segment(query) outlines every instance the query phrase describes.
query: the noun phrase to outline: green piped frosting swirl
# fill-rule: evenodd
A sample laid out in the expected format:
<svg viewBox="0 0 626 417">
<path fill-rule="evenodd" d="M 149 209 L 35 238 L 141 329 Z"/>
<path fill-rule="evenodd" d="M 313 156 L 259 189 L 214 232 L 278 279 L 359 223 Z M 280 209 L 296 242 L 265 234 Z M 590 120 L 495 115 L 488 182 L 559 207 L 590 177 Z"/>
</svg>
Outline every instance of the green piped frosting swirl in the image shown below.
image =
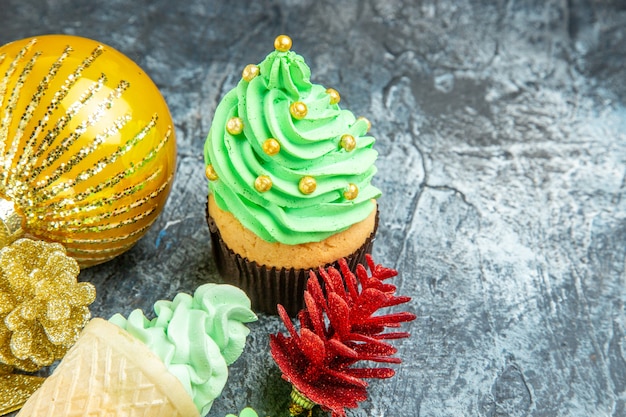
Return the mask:
<svg viewBox="0 0 626 417">
<path fill-rule="evenodd" d="M 233 214 L 244 226 L 266 241 L 293 245 L 303 243 L 321 241 L 365 219 L 375 209 L 370 200 L 380 197 L 380 191 L 370 183 L 376 171 L 375 162 L 378 153 L 373 149 L 374 138 L 368 135 L 368 122 L 330 102 L 330 97 L 325 88 L 310 82 L 310 70 L 302 57 L 291 51 L 273 51 L 259 65 L 260 73 L 248 82 L 242 78 L 236 87 L 226 94 L 218 106 L 204 148 L 205 163 L 213 168 L 219 179 L 209 181 L 209 188 L 220 208 Z M 303 194 L 297 186 L 303 176 L 312 176 L 318 185 L 312 194 Z M 291 116 L 289 107 L 296 100 L 306 104 L 308 111 L 303 119 L 298 120 Z M 234 116 L 242 119 L 244 127 L 242 134 L 233 135 L 226 130 L 226 123 Z M 269 176 L 273 184 L 269 191 L 259 192 L 253 184 L 259 175 Z M 263 152 L 263 143 L 269 138 L 277 139 L 281 151 L 271 156 Z M 356 140 L 356 148 L 348 152 L 339 145 L 343 134 L 351 134 Z M 349 201 L 343 194 L 351 182 L 358 187 L 358 197 Z"/>
<path fill-rule="evenodd" d="M 231 285 L 205 284 L 198 287 L 193 296 L 183 293 L 178 293 L 172 301 L 159 300 L 153 306 L 157 317 L 151 320 L 147 319 L 141 310 L 133 310 L 126 320 L 120 313 L 111 317 L 110 322 L 120 327 L 141 341 L 162 360 L 169 371 L 179 379 L 193 400 L 200 413 L 204 415 L 209 411 L 215 399 L 220 395 L 228 377 L 228 366 L 238 358 L 242 353 L 249 330 L 244 324 L 256 320 L 256 316 L 250 308 L 250 300 L 242 290 Z"/>
</svg>

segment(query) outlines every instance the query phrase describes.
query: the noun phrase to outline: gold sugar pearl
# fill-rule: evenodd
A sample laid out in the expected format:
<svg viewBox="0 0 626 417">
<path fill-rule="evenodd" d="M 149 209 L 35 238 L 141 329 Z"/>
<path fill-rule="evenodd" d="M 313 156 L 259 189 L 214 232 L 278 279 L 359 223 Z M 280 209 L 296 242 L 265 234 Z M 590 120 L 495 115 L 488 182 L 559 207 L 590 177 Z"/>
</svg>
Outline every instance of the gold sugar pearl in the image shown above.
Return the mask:
<svg viewBox="0 0 626 417">
<path fill-rule="evenodd" d="M 295 101 L 297 102 L 293 102 L 290 106 L 290 112 L 293 118 L 300 120 L 306 117 L 308 110 L 306 104 L 300 101 Z"/>
<path fill-rule="evenodd" d="M 354 200 L 358 195 L 359 190 L 358 189 L 357 185 L 353 184 L 354 183 L 349 183 L 346 189 L 343 194 L 344 198 L 348 200 Z"/>
<path fill-rule="evenodd" d="M 275 38 L 274 45 L 275 49 L 280 52 L 286 52 L 290 50 L 292 46 L 292 41 L 290 37 L 286 35 L 279 35 L 279 36 Z"/>
<path fill-rule="evenodd" d="M 369 132 L 371 128 L 371 122 L 366 118 L 362 116 L 361 116 L 357 118 L 357 121 L 362 120 L 366 122 L 367 126 L 367 132 Z"/>
<path fill-rule="evenodd" d="M 348 152 L 353 151 L 356 147 L 356 140 L 352 135 L 348 134 L 344 134 L 341 138 L 340 141 L 340 146 Z"/>
<path fill-rule="evenodd" d="M 300 179 L 298 187 L 301 193 L 306 194 L 310 194 L 314 192 L 316 188 L 317 184 L 315 179 L 313 177 L 309 176 L 305 176 Z"/>
<path fill-rule="evenodd" d="M 274 138 L 270 138 L 266 140 L 265 140 L 262 146 L 263 151 L 268 155 L 271 156 L 276 155 L 280 150 L 280 146 L 279 142 L 275 139 Z"/>
<path fill-rule="evenodd" d="M 261 192 L 265 192 L 270 190 L 273 184 L 271 178 L 265 175 L 260 175 L 255 179 L 254 186 L 257 191 Z"/>
<path fill-rule="evenodd" d="M 326 92 L 330 97 L 330 104 L 333 105 L 339 103 L 341 98 L 339 94 L 336 90 L 332 88 L 328 88 L 327 90 L 326 88 Z"/>
<path fill-rule="evenodd" d="M 260 70 L 258 66 L 254 64 L 249 64 L 243 69 L 242 73 L 242 77 L 245 81 L 249 82 L 257 76 L 260 72 Z"/>
<path fill-rule="evenodd" d="M 214 167 L 210 164 L 206 166 L 205 170 L 205 174 L 208 180 L 213 181 L 214 181 L 218 179 L 218 175 L 214 169 Z"/>
<path fill-rule="evenodd" d="M 241 118 L 237 117 L 232 117 L 227 121 L 226 128 L 227 132 L 233 135 L 238 135 L 242 133 L 244 126 L 243 121 Z"/>
</svg>

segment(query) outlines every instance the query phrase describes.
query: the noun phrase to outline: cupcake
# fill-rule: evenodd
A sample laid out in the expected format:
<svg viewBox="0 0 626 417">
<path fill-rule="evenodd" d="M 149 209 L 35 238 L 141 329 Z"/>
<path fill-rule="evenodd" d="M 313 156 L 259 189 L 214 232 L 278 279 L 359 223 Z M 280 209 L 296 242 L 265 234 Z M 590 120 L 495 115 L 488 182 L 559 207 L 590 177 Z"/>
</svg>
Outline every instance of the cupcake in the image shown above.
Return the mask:
<svg viewBox="0 0 626 417">
<path fill-rule="evenodd" d="M 276 304 L 282 304 L 290 315 L 296 314 L 303 304 L 302 296 L 309 271 L 335 264 L 338 259 L 346 258 L 354 268 L 371 249 L 378 222 L 377 199 L 381 192 L 370 183 L 376 172 L 375 161 L 378 153 L 373 149 L 375 139 L 368 135 L 370 121 L 339 107 L 340 96 L 337 91 L 311 82 L 309 68 L 302 57 L 290 50 L 292 42 L 288 36 L 282 35 L 275 39 L 275 50 L 259 64 L 246 66 L 236 87 L 225 95 L 216 110 L 204 148 L 206 175 L 209 181 L 207 216 L 217 269 L 225 280 L 244 289 L 252 300 L 252 307 L 257 311 L 276 313 Z"/>
</svg>

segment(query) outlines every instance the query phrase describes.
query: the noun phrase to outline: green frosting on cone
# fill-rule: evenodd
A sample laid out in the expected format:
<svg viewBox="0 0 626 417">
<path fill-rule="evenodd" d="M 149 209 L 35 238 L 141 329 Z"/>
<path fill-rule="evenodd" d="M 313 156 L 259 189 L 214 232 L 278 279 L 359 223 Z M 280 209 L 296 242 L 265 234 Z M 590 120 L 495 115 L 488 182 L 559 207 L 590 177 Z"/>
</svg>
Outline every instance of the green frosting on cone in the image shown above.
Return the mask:
<svg viewBox="0 0 626 417">
<path fill-rule="evenodd" d="M 238 358 L 243 350 L 249 330 L 244 324 L 256 320 L 256 316 L 250 308 L 250 301 L 243 291 L 231 285 L 205 284 L 197 288 L 193 296 L 183 293 L 177 294 L 173 301 L 160 300 L 155 303 L 154 308 L 157 317 L 149 321 L 141 310 L 134 310 L 127 319 L 117 313 L 109 320 L 141 341 L 164 362 L 168 370 L 178 378 L 192 398 L 200 413 L 204 415 L 209 411 L 215 398 L 219 396 L 227 380 L 228 374 L 228 366 Z"/>
</svg>

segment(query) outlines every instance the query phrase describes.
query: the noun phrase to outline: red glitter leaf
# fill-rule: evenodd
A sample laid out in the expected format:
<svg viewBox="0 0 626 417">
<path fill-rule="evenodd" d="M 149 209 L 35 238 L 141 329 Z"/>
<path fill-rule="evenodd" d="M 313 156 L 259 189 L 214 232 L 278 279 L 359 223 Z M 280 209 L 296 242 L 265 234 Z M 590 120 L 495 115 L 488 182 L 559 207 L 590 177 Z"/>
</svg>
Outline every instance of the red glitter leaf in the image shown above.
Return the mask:
<svg viewBox="0 0 626 417">
<path fill-rule="evenodd" d="M 306 285 L 306 290 L 312 297 L 320 310 L 324 311 L 328 309 L 327 308 L 325 296 L 318 279 L 314 272 L 310 270 L 309 278 Z"/>
<path fill-rule="evenodd" d="M 323 311 L 319 309 L 318 305 L 315 302 L 313 296 L 306 290 L 304 294 L 304 299 L 310 321 L 311 324 L 317 335 L 321 337 L 324 335 L 325 330 L 324 326 Z"/>
<path fill-rule="evenodd" d="M 414 314 L 406 312 L 402 312 L 396 313 L 386 315 L 371 317 L 366 320 L 367 324 L 379 324 L 384 325 L 389 327 L 393 324 L 414 320 L 416 317 Z"/>
<path fill-rule="evenodd" d="M 351 301 L 350 300 L 347 293 L 345 289 L 345 283 L 343 278 L 337 269 L 331 266 L 327 269 L 328 281 L 332 282 L 333 292 L 347 302 Z"/>
<path fill-rule="evenodd" d="M 333 339 L 328 340 L 328 344 L 336 354 L 349 358 L 358 358 L 359 356 L 358 352 L 357 352 L 338 340 L 333 338 Z"/>
<path fill-rule="evenodd" d="M 350 310 L 346 301 L 336 294 L 331 292 L 328 296 L 328 317 L 333 328 L 342 338 L 350 334 L 351 329 L 350 326 Z"/>
<path fill-rule="evenodd" d="M 286 311 L 283 306 L 279 304 L 277 307 L 278 313 L 280 317 L 285 325 L 290 335 L 293 339 L 297 340 L 299 339 L 298 334 L 295 329 Z"/>
<path fill-rule="evenodd" d="M 351 368 L 345 371 L 354 377 L 363 378 L 375 378 L 384 379 L 389 378 L 395 375 L 395 371 L 390 368 Z"/>
<path fill-rule="evenodd" d="M 358 297 L 358 282 L 355 276 L 349 268 L 348 264 L 346 260 L 342 258 L 339 262 L 340 269 L 345 281 L 351 300 L 356 300 Z"/>
<path fill-rule="evenodd" d="M 313 366 L 323 366 L 325 361 L 326 351 L 324 340 L 308 329 L 305 328 L 301 330 L 301 338 L 302 352 L 310 361 Z"/>
<path fill-rule="evenodd" d="M 365 257 L 369 268 L 371 272 L 373 277 L 375 277 L 380 280 L 391 278 L 397 276 L 398 272 L 394 269 L 385 267 L 380 264 L 376 265 L 371 254 L 366 254 Z"/>
<path fill-rule="evenodd" d="M 379 290 L 372 288 L 366 288 L 358 298 L 355 308 L 353 320 L 357 322 L 362 320 L 370 316 L 380 308 L 381 306 L 386 304 L 388 297 L 387 295 Z"/>
<path fill-rule="evenodd" d="M 379 334 L 375 336 L 378 339 L 387 339 L 385 340 L 397 339 L 406 338 L 410 336 L 411 335 L 407 332 L 391 332 L 389 333 Z"/>
</svg>

